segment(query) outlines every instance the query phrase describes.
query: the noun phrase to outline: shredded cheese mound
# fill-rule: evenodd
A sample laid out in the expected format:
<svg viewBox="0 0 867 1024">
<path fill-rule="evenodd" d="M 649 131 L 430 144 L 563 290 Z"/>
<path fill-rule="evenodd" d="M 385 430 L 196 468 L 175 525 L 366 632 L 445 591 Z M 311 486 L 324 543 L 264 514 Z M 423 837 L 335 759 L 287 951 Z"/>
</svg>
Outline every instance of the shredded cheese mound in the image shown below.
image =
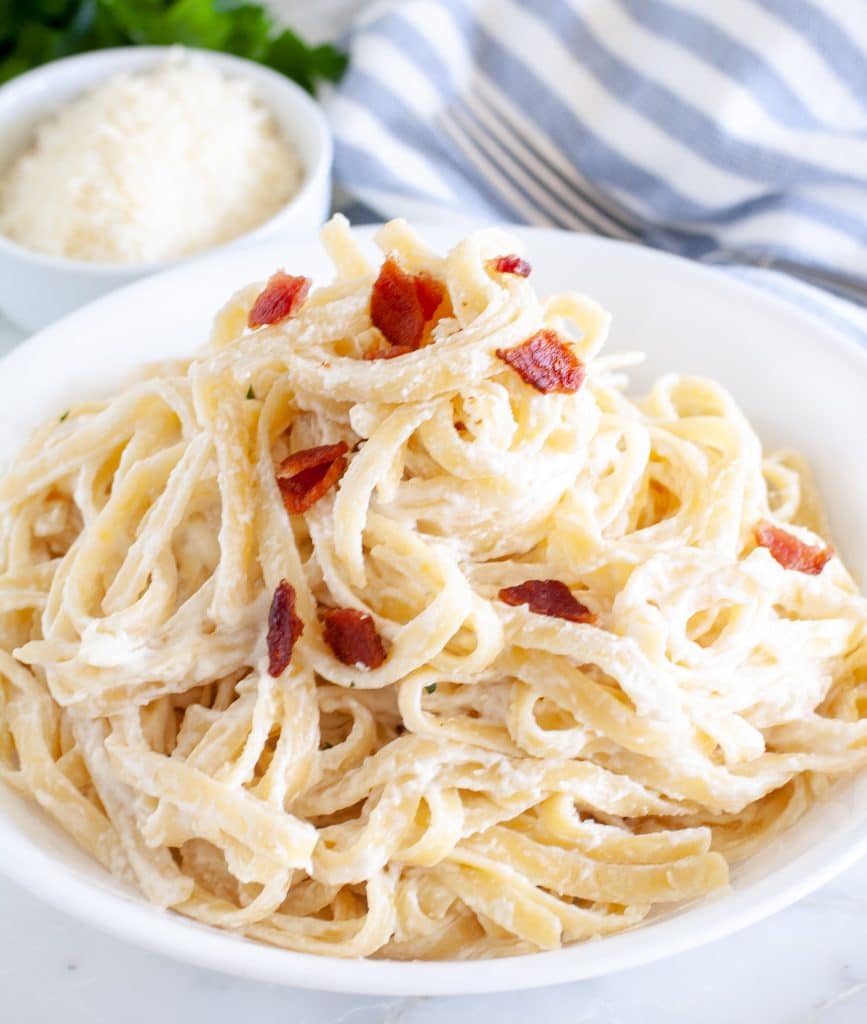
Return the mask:
<svg viewBox="0 0 867 1024">
<path fill-rule="evenodd" d="M 248 81 L 226 78 L 205 59 L 180 53 L 148 73 L 115 75 L 61 109 L 56 115 L 38 125 L 32 145 L 0 174 L 0 232 L 25 247 L 55 257 L 106 263 L 149 262 L 174 259 L 220 244 L 259 226 L 289 200 L 298 189 L 301 173 L 298 158 Z"/>
</svg>

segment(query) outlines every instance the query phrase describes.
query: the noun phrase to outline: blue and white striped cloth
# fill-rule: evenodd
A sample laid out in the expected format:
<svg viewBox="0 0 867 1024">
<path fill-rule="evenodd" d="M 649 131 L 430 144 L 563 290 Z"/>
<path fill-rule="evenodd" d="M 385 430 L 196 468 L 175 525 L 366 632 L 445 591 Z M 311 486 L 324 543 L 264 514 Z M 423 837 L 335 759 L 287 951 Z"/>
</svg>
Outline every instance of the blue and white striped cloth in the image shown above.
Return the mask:
<svg viewBox="0 0 867 1024">
<path fill-rule="evenodd" d="M 729 267 L 740 276 L 774 290 L 867 344 L 867 251 L 867 0 L 395 0 L 377 4 L 358 20 L 350 37 L 351 67 L 328 106 L 336 136 L 336 179 L 350 194 L 382 215 L 427 220 L 468 218 L 551 225 L 646 243 L 698 260 Z"/>
</svg>

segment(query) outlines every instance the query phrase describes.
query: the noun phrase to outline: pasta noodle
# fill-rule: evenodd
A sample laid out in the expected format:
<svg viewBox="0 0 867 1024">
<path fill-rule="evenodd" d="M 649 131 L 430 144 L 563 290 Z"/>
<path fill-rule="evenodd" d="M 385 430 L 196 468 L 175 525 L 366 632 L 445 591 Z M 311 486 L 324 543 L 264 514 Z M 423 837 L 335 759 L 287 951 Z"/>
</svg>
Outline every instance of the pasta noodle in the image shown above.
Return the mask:
<svg viewBox="0 0 867 1024">
<path fill-rule="evenodd" d="M 377 240 L 391 260 L 383 280 L 338 216 L 322 232 L 337 278 L 307 295 L 306 280 L 284 274 L 238 292 L 217 317 L 209 344 L 189 361 L 150 368 L 116 396 L 82 404 L 37 431 L 0 480 L 0 776 L 37 803 L 108 869 L 161 906 L 287 949 L 344 957 L 474 958 L 543 950 L 634 926 L 649 914 L 727 885 L 729 867 L 796 820 L 834 779 L 867 763 L 867 604 L 829 543 L 821 504 L 805 464 L 793 452 L 767 453 L 731 397 L 711 381 L 669 374 L 638 400 L 624 391 L 630 356 L 602 356 L 609 316 L 578 293 L 538 299 L 518 242 L 495 229 L 470 235 L 445 258 L 429 251 L 402 221 L 383 226 Z"/>
</svg>

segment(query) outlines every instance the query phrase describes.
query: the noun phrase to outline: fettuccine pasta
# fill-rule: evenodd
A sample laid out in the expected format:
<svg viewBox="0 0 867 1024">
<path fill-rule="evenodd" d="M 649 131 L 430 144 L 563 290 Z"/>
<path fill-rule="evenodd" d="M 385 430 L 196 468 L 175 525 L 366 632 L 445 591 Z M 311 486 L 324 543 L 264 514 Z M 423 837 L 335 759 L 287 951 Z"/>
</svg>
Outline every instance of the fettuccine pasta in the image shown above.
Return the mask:
<svg viewBox="0 0 867 1024">
<path fill-rule="evenodd" d="M 149 368 L 119 394 L 75 406 L 37 431 L 0 481 L 0 776 L 34 800 L 106 868 L 160 906 L 286 949 L 343 957 L 477 958 L 545 950 L 634 926 L 648 915 L 727 885 L 729 867 L 792 824 L 835 778 L 867 762 L 867 606 L 833 548 L 807 466 L 792 452 L 767 453 L 730 395 L 709 380 L 670 375 L 637 400 L 625 394 L 626 356 L 602 356 L 609 315 L 580 293 L 539 299 L 518 242 L 496 230 L 473 233 L 445 257 L 430 252 L 402 221 L 387 224 L 377 237 L 387 263 L 373 266 L 340 217 L 323 230 L 336 279 L 308 294 L 309 281 L 284 274 L 241 290 L 218 315 L 209 344 L 190 361 Z"/>
</svg>

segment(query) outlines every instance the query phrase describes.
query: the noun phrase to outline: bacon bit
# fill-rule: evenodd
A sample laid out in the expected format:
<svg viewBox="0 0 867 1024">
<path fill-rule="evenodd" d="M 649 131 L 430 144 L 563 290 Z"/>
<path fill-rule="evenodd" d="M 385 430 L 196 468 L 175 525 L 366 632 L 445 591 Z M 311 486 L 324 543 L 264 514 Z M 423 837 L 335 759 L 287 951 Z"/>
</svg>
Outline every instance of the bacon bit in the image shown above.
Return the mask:
<svg viewBox="0 0 867 1024">
<path fill-rule="evenodd" d="M 834 550 L 828 547 L 810 546 L 793 535 L 763 519 L 756 527 L 754 533 L 758 545 L 767 548 L 773 557 L 783 568 L 797 571 L 810 575 L 819 575 L 834 555 Z"/>
<path fill-rule="evenodd" d="M 427 273 L 412 275 L 403 270 L 393 257 L 387 257 L 372 288 L 370 308 L 372 322 L 381 332 L 389 344 L 410 351 L 417 349 L 423 338 L 426 324 L 430 321 L 445 297 L 444 285 Z M 376 354 L 371 358 L 381 358 Z"/>
<path fill-rule="evenodd" d="M 496 349 L 496 355 L 514 369 L 525 383 L 542 393 L 573 393 L 578 391 L 585 379 L 585 366 L 566 345 L 555 331 L 546 328 L 512 349 Z"/>
<path fill-rule="evenodd" d="M 280 676 L 289 664 L 295 644 L 302 634 L 304 627 L 303 621 L 295 613 L 295 590 L 284 578 L 276 588 L 269 611 L 267 642 L 269 661 L 269 674 L 275 678 Z"/>
<path fill-rule="evenodd" d="M 326 611 L 323 617 L 324 627 L 324 638 L 337 658 L 346 665 L 361 665 L 369 669 L 378 668 L 386 659 L 385 649 L 371 616 L 351 608 L 338 608 Z"/>
<path fill-rule="evenodd" d="M 430 321 L 445 297 L 445 287 L 441 282 L 429 274 L 424 272 L 414 276 L 416 293 L 424 318 L 425 322 Z"/>
<path fill-rule="evenodd" d="M 364 359 L 370 361 L 385 359 L 390 359 L 405 355 L 417 349 L 404 345 L 393 345 L 388 349 L 379 349 L 371 351 L 365 354 Z"/>
<path fill-rule="evenodd" d="M 248 315 L 248 326 L 252 329 L 276 323 L 286 319 L 296 312 L 306 299 L 312 283 L 310 278 L 302 276 L 293 276 L 278 270 L 268 281 L 265 287 L 256 299 Z"/>
<path fill-rule="evenodd" d="M 597 618 L 587 607 L 577 600 L 567 586 L 559 580 L 529 580 L 515 586 L 504 588 L 499 591 L 499 598 L 507 604 L 514 606 L 527 604 L 531 612 L 559 618 L 578 623 L 593 623 Z"/>
<path fill-rule="evenodd" d="M 346 470 L 348 446 L 342 441 L 336 444 L 319 446 L 293 453 L 280 464 L 276 476 L 286 510 L 290 514 L 299 514 L 305 512 L 337 482 Z"/>
<path fill-rule="evenodd" d="M 488 261 L 488 264 L 494 272 L 510 274 L 526 278 L 532 273 L 532 265 L 527 261 L 515 254 L 509 254 L 507 255 L 502 255 Z"/>
</svg>

